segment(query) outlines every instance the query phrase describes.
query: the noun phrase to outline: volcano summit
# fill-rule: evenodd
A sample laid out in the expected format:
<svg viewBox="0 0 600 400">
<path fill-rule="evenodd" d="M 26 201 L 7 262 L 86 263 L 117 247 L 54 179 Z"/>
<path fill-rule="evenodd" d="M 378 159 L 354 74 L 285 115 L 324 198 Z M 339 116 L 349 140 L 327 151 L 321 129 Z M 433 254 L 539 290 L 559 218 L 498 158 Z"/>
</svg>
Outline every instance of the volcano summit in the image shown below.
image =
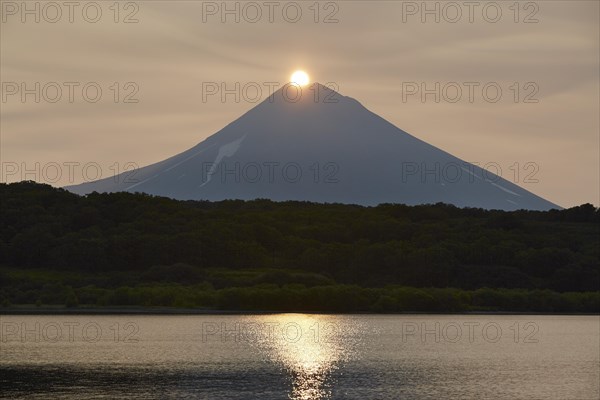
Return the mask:
<svg viewBox="0 0 600 400">
<path fill-rule="evenodd" d="M 367 109 L 357 101 L 316 83 L 302 89 L 301 97 L 286 86 L 219 131 L 188 150 L 160 162 L 110 178 L 67 187 L 72 192 L 82 194 L 94 192 L 139 192 L 185 200 L 209 200 L 266 198 L 277 201 L 293 200 L 371 205 L 383 203 L 402 203 L 411 205 L 442 202 L 464 207 L 511 210 L 519 209 L 546 210 L 560 207 L 492 173 L 449 154 L 410 135 Z"/>
</svg>

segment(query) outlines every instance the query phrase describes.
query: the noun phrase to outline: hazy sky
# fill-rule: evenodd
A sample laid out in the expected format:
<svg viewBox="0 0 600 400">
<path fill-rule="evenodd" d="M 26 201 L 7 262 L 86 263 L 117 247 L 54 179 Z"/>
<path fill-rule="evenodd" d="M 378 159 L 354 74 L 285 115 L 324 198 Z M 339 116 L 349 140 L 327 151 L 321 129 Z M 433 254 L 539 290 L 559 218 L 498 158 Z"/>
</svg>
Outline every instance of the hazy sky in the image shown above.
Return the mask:
<svg viewBox="0 0 600 400">
<path fill-rule="evenodd" d="M 28 14 L 20 2 L 1 2 L 0 62 L 2 87 L 1 118 L 1 143 L 2 181 L 30 179 L 61 185 L 93 178 L 99 169 L 103 178 L 132 165 L 143 166 L 161 160 L 195 145 L 256 105 L 254 88 L 239 97 L 202 94 L 207 83 L 261 86 L 264 100 L 269 93 L 268 82 L 286 83 L 294 69 L 305 69 L 319 83 L 333 82 L 342 94 L 350 96 L 410 134 L 470 162 L 475 162 L 535 193 L 565 207 L 591 202 L 599 205 L 599 91 L 599 1 L 560 1 L 512 2 L 426 2 L 427 14 L 422 2 L 382 1 L 300 2 L 227 2 L 231 14 L 223 13 L 222 2 L 182 1 L 139 1 L 118 3 L 116 8 L 113 1 L 79 2 L 71 9 L 61 3 L 27 2 Z M 494 103 L 498 88 L 503 96 Z M 421 88 L 431 91 L 423 99 Z M 94 102 L 99 87 L 103 94 Z M 57 165 L 62 175 L 56 178 Z"/>
</svg>

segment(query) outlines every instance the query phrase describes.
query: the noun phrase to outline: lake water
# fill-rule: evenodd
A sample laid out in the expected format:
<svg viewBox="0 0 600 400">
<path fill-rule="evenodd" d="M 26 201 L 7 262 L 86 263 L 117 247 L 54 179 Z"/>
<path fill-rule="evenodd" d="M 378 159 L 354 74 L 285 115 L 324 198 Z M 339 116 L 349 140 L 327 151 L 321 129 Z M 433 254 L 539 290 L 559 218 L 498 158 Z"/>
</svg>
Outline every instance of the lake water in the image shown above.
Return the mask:
<svg viewBox="0 0 600 400">
<path fill-rule="evenodd" d="M 372 315 L 275 314 L 271 315 L 186 316 L 126 315 L 113 316 L 73 315 L 51 316 L 0 316 L 0 398 L 79 399 L 118 398 L 122 399 L 183 398 L 212 399 L 499 399 L 599 399 L 600 392 L 600 316 L 530 316 Z"/>
</svg>

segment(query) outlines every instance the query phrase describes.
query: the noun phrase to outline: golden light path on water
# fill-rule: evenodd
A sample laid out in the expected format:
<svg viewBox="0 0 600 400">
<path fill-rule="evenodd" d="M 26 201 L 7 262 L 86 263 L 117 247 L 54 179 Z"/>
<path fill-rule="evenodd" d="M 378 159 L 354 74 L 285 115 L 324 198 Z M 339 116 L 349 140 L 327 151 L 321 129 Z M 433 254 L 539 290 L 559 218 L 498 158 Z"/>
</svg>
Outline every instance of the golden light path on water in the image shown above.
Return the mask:
<svg viewBox="0 0 600 400">
<path fill-rule="evenodd" d="M 289 398 L 295 400 L 315 400 L 331 398 L 332 374 L 341 364 L 352 356 L 354 345 L 352 338 L 357 336 L 351 332 L 357 328 L 343 322 L 339 317 L 324 315 L 285 314 L 261 316 L 261 323 L 277 327 L 272 335 L 264 336 L 256 342 L 265 356 L 271 361 L 277 363 L 283 367 L 290 376 L 292 386 Z"/>
</svg>

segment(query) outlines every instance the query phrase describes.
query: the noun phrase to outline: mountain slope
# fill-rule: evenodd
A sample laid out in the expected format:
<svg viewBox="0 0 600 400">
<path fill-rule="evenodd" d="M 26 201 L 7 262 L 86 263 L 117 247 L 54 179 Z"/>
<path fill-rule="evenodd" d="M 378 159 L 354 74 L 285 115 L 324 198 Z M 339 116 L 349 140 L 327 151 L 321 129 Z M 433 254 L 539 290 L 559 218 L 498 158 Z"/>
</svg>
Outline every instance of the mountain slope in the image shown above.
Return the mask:
<svg viewBox="0 0 600 400">
<path fill-rule="evenodd" d="M 295 91 L 280 89 L 267 99 L 204 141 L 184 152 L 163 161 L 138 169 L 134 175 L 126 173 L 116 177 L 68 187 L 70 191 L 80 194 L 121 191 L 140 192 L 180 199 L 215 200 L 268 198 L 274 200 L 303 200 L 317 202 L 334 202 L 373 205 L 384 203 L 420 204 L 442 202 L 463 206 L 510 210 L 519 209 L 545 210 L 559 207 L 504 179 L 455 157 L 408 134 L 365 108 L 359 102 L 315 83 L 311 88 L 303 88 L 301 99 L 294 101 Z"/>
</svg>

